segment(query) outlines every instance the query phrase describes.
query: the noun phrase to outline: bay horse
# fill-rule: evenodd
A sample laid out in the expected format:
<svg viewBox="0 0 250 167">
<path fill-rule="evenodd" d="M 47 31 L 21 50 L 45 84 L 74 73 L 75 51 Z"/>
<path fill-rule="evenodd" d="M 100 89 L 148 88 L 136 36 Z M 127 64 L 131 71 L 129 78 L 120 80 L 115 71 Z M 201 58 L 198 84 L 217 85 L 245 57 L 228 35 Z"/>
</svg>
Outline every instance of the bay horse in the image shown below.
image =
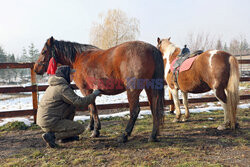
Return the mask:
<svg viewBox="0 0 250 167">
<path fill-rule="evenodd" d="M 153 118 L 153 126 L 152 133 L 149 138 L 149 141 L 156 141 L 160 126 L 163 125 L 164 119 L 164 68 L 163 59 L 160 51 L 152 45 L 141 41 L 133 41 L 124 43 L 106 50 L 103 50 L 91 45 L 80 44 L 71 42 L 59 41 L 51 37 L 46 42 L 37 61 L 35 62 L 34 69 L 37 74 L 44 74 L 48 67 L 48 62 L 52 56 L 55 58 L 57 63 L 70 66 L 76 70 L 74 80 L 84 97 L 92 93 L 93 84 L 96 84 L 103 94 L 108 95 L 115 95 L 127 91 L 127 95 L 130 109 L 130 118 L 124 133 L 118 138 L 118 142 L 126 142 L 132 131 L 136 120 L 140 111 L 139 100 L 139 96 L 142 90 L 145 89 L 149 102 Z M 100 134 L 101 125 L 95 103 L 89 105 L 90 115 L 90 122 L 88 126 L 88 130 L 94 130 L 91 136 L 97 138 Z M 148 86 L 149 81 L 155 82 L 154 85 Z M 95 83 L 97 82 L 102 84 Z"/>
<path fill-rule="evenodd" d="M 164 61 L 165 71 L 165 81 L 167 82 L 168 88 L 170 92 L 170 98 L 174 98 L 173 99 L 176 109 L 176 117 L 173 122 L 179 122 L 181 119 L 180 102 L 178 96 L 178 90 L 181 90 L 183 97 L 183 102 L 185 110 L 185 118 L 181 121 L 186 121 L 189 117 L 189 111 L 187 97 L 187 93 L 203 93 L 208 91 L 213 90 L 215 96 L 220 102 L 224 110 L 224 123 L 217 128 L 219 130 L 223 130 L 228 128 L 235 129 L 238 125 L 236 121 L 236 113 L 239 97 L 239 78 L 240 76 L 239 71 L 238 62 L 236 58 L 230 54 L 226 52 L 217 50 L 210 50 L 203 53 L 197 56 L 192 65 L 191 68 L 186 71 L 180 72 L 177 80 L 177 84 L 174 80 L 173 72 L 171 72 L 170 67 L 171 63 L 175 60 L 180 53 L 181 49 L 174 44 L 170 42 L 170 38 L 164 39 L 157 38 L 157 47 L 162 53 Z"/>
</svg>

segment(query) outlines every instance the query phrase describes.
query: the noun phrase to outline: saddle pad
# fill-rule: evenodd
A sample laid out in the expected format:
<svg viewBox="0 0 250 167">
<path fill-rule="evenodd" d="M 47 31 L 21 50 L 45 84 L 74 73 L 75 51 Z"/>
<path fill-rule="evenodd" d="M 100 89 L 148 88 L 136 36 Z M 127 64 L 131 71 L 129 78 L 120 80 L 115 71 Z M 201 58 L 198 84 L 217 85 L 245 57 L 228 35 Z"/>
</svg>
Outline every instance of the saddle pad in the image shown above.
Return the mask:
<svg viewBox="0 0 250 167">
<path fill-rule="evenodd" d="M 197 57 L 196 55 L 195 57 L 193 57 L 189 58 L 182 63 L 180 67 L 177 68 L 181 69 L 178 71 L 180 72 L 184 71 L 189 70 L 192 65 L 192 64 Z M 174 69 L 173 66 L 175 62 L 178 58 L 176 58 L 177 59 L 174 59 L 173 63 L 172 61 L 170 68 L 172 73 Z"/>
</svg>

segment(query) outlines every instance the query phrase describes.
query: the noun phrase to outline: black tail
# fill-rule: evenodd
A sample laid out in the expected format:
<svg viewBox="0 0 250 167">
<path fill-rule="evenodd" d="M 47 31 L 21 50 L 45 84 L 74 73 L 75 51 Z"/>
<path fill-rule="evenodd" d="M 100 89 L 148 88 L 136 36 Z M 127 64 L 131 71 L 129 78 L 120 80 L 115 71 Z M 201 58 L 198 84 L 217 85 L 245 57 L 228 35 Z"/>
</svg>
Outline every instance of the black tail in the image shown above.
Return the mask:
<svg viewBox="0 0 250 167">
<path fill-rule="evenodd" d="M 156 116 L 157 122 L 158 122 L 158 126 L 162 126 L 163 128 L 164 122 L 164 65 L 163 58 L 161 52 L 157 49 L 155 48 L 153 51 L 153 56 L 155 64 L 155 70 L 152 78 L 156 80 L 156 84 L 154 89 L 153 90 L 153 111 Z"/>
</svg>

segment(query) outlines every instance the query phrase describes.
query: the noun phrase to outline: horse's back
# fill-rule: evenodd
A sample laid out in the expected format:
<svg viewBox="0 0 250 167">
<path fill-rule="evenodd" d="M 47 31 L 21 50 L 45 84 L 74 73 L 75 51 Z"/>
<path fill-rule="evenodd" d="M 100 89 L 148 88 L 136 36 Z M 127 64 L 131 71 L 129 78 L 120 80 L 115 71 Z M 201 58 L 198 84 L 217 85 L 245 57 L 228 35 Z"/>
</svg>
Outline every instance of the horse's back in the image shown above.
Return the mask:
<svg viewBox="0 0 250 167">
<path fill-rule="evenodd" d="M 232 55 L 226 52 L 217 50 L 210 50 L 198 55 L 198 56 L 195 60 L 191 68 L 187 71 L 180 73 L 178 81 L 181 83 L 179 84 L 182 88 L 182 89 L 188 91 L 186 92 L 199 93 L 209 91 L 209 90 L 219 86 L 226 87 L 230 73 L 230 66 L 229 59 Z"/>
<path fill-rule="evenodd" d="M 113 57 L 112 61 L 113 61 L 115 66 L 119 67 L 120 71 L 122 71 L 121 75 L 128 77 L 131 76 L 138 78 L 151 78 L 154 72 L 157 65 L 157 61 L 162 62 L 163 65 L 163 60 L 161 54 L 161 53 L 157 48 L 152 45 L 151 44 L 140 41 L 130 41 L 132 42 L 127 42 L 117 46 L 113 48 L 111 48 L 111 54 L 108 49 L 107 55 Z"/>
<path fill-rule="evenodd" d="M 82 72 L 81 77 L 85 76 L 98 78 L 105 79 L 113 79 L 121 81 L 126 85 L 127 79 L 129 78 L 152 79 L 157 70 L 158 73 L 162 73 L 162 79 L 164 75 L 163 59 L 160 51 L 154 46 L 148 43 L 140 41 L 130 41 L 132 42 L 127 42 L 116 46 L 106 50 L 90 50 L 92 51 L 82 53 L 77 59 L 77 63 Z"/>
</svg>

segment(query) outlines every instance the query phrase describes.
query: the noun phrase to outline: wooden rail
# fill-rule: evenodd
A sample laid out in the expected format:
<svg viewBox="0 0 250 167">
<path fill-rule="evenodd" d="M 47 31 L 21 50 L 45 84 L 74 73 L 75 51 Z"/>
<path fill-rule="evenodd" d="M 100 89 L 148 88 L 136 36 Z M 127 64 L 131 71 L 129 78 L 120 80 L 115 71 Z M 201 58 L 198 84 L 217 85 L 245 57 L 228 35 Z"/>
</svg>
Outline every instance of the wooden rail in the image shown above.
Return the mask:
<svg viewBox="0 0 250 167">
<path fill-rule="evenodd" d="M 48 85 L 39 85 L 39 87 L 36 83 L 36 75 L 33 69 L 33 67 L 34 63 L 0 63 L 0 69 L 23 68 L 30 68 L 31 72 L 31 86 L 21 87 L 23 86 L 9 87 L 0 87 L 0 93 L 13 93 L 28 92 L 32 92 L 32 97 L 33 109 L 26 110 L 4 111 L 0 112 L 0 118 L 15 117 L 20 116 L 33 115 L 34 119 L 34 123 L 36 123 L 36 114 L 38 106 L 38 101 L 37 92 L 41 91 L 45 91 L 47 89 Z M 114 104 L 110 104 L 96 105 L 99 110 L 109 109 L 126 108 L 130 107 L 128 103 L 116 103 Z M 196 98 L 188 99 L 188 103 L 192 103 L 213 102 L 218 101 L 215 97 L 208 97 L 204 98 Z M 250 59 L 245 59 L 247 60 L 238 60 L 240 64 L 250 64 Z M 250 99 L 250 95 L 243 95 L 239 97 L 241 101 L 242 100 Z M 242 82 L 250 81 L 250 77 L 241 77 L 240 80 Z M 173 100 L 165 100 L 165 105 L 168 105 L 173 104 Z M 140 106 L 149 106 L 148 102 L 140 102 Z M 85 108 L 79 108 L 76 110 L 81 111 L 86 111 L 87 107 Z M 79 89 L 75 86 L 77 85 L 72 85 L 73 89 Z M 182 104 L 182 99 L 181 102 Z"/>
</svg>

